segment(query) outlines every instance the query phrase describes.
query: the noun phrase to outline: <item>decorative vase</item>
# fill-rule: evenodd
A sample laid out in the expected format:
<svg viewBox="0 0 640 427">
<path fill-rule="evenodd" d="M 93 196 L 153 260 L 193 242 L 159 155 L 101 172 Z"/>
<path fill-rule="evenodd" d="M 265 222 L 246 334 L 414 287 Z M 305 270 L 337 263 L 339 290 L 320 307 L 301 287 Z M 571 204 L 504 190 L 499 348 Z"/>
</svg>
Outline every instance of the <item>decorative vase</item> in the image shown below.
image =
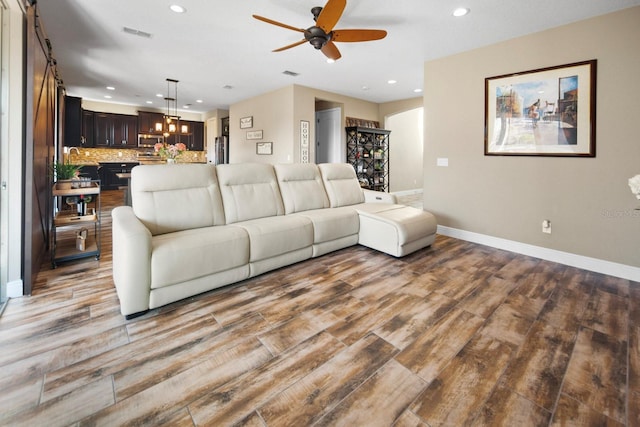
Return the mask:
<svg viewBox="0 0 640 427">
<path fill-rule="evenodd" d="M 167 164 L 174 164 L 176 163 L 176 159 L 171 158 L 167 158 L 166 160 Z"/>
</svg>

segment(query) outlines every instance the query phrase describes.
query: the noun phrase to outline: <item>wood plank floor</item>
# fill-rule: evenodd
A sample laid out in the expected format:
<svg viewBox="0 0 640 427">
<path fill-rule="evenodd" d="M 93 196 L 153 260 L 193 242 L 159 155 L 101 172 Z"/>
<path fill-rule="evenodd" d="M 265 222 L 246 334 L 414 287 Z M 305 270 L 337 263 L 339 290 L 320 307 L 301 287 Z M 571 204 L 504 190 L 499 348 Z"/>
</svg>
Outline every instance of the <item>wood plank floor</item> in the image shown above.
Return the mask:
<svg viewBox="0 0 640 427">
<path fill-rule="evenodd" d="M 114 191 L 103 194 L 103 255 L 99 261 L 89 259 L 63 264 L 54 270 L 44 264 L 31 297 L 11 299 L 0 321 L 0 425 L 20 426 L 117 425 L 378 426 L 498 425 L 513 426 L 578 425 L 600 426 L 640 426 L 640 284 L 440 236 L 432 247 L 398 260 L 358 245 L 153 311 L 129 322 L 121 316 L 111 276 L 111 209 L 122 202 L 122 192 Z"/>
</svg>

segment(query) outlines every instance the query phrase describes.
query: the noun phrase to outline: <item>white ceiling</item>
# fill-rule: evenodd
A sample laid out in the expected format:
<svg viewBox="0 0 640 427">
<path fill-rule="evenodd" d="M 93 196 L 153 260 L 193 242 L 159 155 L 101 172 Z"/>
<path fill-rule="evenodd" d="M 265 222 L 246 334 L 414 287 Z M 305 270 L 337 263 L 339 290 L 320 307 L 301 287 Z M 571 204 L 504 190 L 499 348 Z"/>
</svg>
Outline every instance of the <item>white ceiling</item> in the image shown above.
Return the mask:
<svg viewBox="0 0 640 427">
<path fill-rule="evenodd" d="M 324 0 L 258 0 L 48 0 L 38 2 L 37 6 L 68 94 L 96 101 L 120 103 L 164 110 L 167 104 L 155 94 L 167 94 L 167 78 L 178 79 L 178 110 L 204 113 L 217 108 L 228 109 L 230 104 L 292 84 L 298 84 L 379 103 L 421 96 L 413 90 L 423 87 L 423 62 L 640 4 L 640 0 L 433 0 L 350 0 L 335 29 L 371 28 L 388 30 L 388 36 L 383 40 L 359 43 L 336 43 L 343 57 L 334 64 L 328 64 L 324 55 L 307 43 L 279 53 L 270 51 L 303 39 L 302 34 L 253 19 L 251 15 L 256 14 L 299 28 L 313 26 L 312 7 L 324 5 Z M 470 7 L 471 13 L 463 18 L 454 18 L 451 11 L 458 6 Z M 124 26 L 151 34 L 149 39 L 123 32 Z M 172 3 L 186 7 L 186 13 L 177 14 L 168 9 Z M 286 70 L 300 73 L 296 78 L 283 74 Z M 387 84 L 390 79 L 396 80 L 397 84 Z"/>
</svg>

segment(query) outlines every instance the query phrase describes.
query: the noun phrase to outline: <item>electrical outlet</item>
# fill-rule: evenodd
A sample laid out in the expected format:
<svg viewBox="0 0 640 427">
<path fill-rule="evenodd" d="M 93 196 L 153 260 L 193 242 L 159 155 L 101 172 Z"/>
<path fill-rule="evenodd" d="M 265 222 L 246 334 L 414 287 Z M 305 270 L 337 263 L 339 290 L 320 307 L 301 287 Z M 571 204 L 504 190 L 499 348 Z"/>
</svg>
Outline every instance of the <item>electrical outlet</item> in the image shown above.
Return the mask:
<svg viewBox="0 0 640 427">
<path fill-rule="evenodd" d="M 542 232 L 544 233 L 551 234 L 551 224 L 550 220 L 543 220 L 542 225 Z"/>
</svg>

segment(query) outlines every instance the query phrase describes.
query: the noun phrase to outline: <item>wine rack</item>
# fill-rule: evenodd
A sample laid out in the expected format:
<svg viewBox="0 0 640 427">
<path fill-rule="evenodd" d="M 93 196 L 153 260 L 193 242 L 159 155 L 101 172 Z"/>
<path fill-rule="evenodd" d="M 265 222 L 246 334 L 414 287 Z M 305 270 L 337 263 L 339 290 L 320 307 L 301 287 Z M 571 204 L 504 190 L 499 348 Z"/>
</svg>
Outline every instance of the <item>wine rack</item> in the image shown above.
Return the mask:
<svg viewBox="0 0 640 427">
<path fill-rule="evenodd" d="M 347 162 L 351 164 L 354 168 L 361 187 L 376 191 L 389 192 L 389 139 L 390 131 L 388 130 L 360 127 L 346 127 L 347 140 Z"/>
</svg>

